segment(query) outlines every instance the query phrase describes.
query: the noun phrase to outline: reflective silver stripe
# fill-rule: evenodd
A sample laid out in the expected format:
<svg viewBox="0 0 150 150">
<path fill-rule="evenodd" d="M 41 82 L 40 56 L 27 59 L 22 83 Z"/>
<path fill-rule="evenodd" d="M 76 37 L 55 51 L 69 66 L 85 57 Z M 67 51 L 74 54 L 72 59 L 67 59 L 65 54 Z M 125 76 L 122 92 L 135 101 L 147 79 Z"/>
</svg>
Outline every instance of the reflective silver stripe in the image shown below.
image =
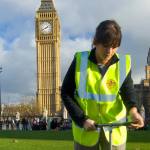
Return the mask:
<svg viewBox="0 0 150 150">
<path fill-rule="evenodd" d="M 109 94 L 105 95 L 101 94 L 100 97 L 101 95 L 101 101 L 104 101 L 102 100 L 107 101 L 113 101 L 116 97 L 116 95 L 107 95 Z"/>
<path fill-rule="evenodd" d="M 87 95 L 86 94 L 87 97 L 85 98 L 92 100 L 100 101 L 100 95 L 99 94 L 95 94 L 87 92 L 86 91 Z"/>
<path fill-rule="evenodd" d="M 116 97 L 116 95 L 110 95 L 98 94 L 94 94 L 87 92 L 86 96 L 87 94 L 87 99 L 89 99 L 99 101 L 106 101 L 104 102 L 109 101 L 113 101 Z"/>
<path fill-rule="evenodd" d="M 79 86 L 78 93 L 80 98 L 88 99 L 92 100 L 101 101 L 107 102 L 105 101 L 113 101 L 116 97 L 116 95 L 112 95 L 100 94 L 95 94 L 87 92 L 86 91 L 86 85 L 87 71 L 88 59 L 89 53 L 87 52 L 82 52 L 81 54 L 81 58 L 80 73 L 80 77 Z"/>
<path fill-rule="evenodd" d="M 124 55 L 119 55 L 119 61 L 120 65 L 119 63 L 120 67 L 120 89 L 126 77 L 126 56 Z"/>
<path fill-rule="evenodd" d="M 86 98 L 86 80 L 87 72 L 88 58 L 88 52 L 82 52 L 81 55 L 81 61 L 80 70 L 80 74 L 79 89 L 79 96 L 82 98 Z"/>
</svg>

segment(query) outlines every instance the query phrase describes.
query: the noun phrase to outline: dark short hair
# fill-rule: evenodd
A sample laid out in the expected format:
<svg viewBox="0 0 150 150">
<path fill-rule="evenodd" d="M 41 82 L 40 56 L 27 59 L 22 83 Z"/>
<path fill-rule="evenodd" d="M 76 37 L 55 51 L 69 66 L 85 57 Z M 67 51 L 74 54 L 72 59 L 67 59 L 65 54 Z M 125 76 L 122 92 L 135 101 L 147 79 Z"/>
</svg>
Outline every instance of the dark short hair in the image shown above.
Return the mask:
<svg viewBox="0 0 150 150">
<path fill-rule="evenodd" d="M 93 41 L 93 45 L 100 44 L 101 44 L 105 47 L 111 47 L 115 48 L 120 46 L 121 42 L 122 35 L 120 26 L 118 24 L 115 20 L 106 20 L 102 22 L 97 26 L 95 35 Z"/>
</svg>

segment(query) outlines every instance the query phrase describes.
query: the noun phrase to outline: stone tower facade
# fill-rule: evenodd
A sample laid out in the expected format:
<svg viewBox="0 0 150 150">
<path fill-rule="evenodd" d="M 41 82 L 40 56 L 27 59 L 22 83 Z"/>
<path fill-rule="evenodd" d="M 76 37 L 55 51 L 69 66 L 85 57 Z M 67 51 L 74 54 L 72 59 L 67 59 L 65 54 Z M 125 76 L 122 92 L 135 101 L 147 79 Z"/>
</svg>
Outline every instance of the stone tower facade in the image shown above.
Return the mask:
<svg viewBox="0 0 150 150">
<path fill-rule="evenodd" d="M 39 108 L 39 113 L 41 114 L 46 110 L 47 110 L 48 116 L 55 116 L 60 114 L 61 112 L 60 90 L 60 23 L 58 15 L 54 6 L 54 4 L 53 0 L 41 0 L 41 5 L 39 9 L 37 10 L 35 20 L 36 45 L 37 51 L 37 91 L 36 95 L 38 110 Z"/>
<path fill-rule="evenodd" d="M 146 76 L 145 79 L 141 80 L 141 83 L 140 84 L 136 84 L 134 85 L 135 89 L 138 102 L 139 107 L 141 107 L 141 105 L 144 109 L 144 113 L 145 121 L 146 125 L 148 123 L 150 123 L 150 48 L 148 53 L 147 60 L 147 65 L 145 67 L 145 72 Z"/>
<path fill-rule="evenodd" d="M 147 65 L 145 67 L 146 79 L 143 80 L 143 103 L 145 110 L 145 115 L 146 121 L 150 122 L 150 48 L 148 53 L 147 60 Z"/>
</svg>

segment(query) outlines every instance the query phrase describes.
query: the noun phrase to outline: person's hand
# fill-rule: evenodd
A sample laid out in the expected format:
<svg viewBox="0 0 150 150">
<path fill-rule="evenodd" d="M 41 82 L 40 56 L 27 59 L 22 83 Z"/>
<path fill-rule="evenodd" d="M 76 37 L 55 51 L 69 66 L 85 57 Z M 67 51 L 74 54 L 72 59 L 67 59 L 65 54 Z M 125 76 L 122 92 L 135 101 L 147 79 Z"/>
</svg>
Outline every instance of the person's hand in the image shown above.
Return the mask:
<svg viewBox="0 0 150 150">
<path fill-rule="evenodd" d="M 86 119 L 83 125 L 84 129 L 88 131 L 92 130 L 96 130 L 95 123 L 95 121 L 90 119 Z"/>
<path fill-rule="evenodd" d="M 132 127 L 138 129 L 138 128 L 142 128 L 144 125 L 144 121 L 143 117 L 139 114 L 136 107 L 134 107 L 130 109 L 129 114 L 131 118 L 131 120 L 133 123 L 131 125 Z"/>
</svg>

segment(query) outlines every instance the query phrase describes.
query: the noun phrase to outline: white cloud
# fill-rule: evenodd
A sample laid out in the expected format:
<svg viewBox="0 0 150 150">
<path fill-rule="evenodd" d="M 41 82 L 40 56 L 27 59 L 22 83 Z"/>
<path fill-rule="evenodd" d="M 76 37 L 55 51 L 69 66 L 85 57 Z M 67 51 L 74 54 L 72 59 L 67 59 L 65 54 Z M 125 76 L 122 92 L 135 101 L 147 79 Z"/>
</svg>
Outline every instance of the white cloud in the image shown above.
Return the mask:
<svg viewBox="0 0 150 150">
<path fill-rule="evenodd" d="M 74 1 L 75 0 L 65 0 L 65 2 L 62 2 L 62 0 L 56 0 L 56 6 L 61 17 L 62 25 L 62 27 L 68 31 L 70 32 L 67 34 L 76 34 L 74 35 L 85 34 L 83 33 L 94 31 L 95 28 L 100 21 L 107 19 L 117 19 L 119 23 L 125 31 L 130 33 L 133 32 L 133 34 L 137 34 L 141 36 L 141 33 L 143 33 L 143 27 L 147 27 L 148 29 L 148 25 L 150 22 L 148 18 L 149 18 L 150 10 L 149 8 L 150 2 L 149 0 L 141 1 L 137 0 L 133 1 L 128 0 L 126 1 L 118 1 L 117 4 L 115 0 L 103 1 L 105 0 L 92 0 L 94 1 L 88 0 L 81 0 L 83 1 L 78 0 Z"/>
<path fill-rule="evenodd" d="M 6 55 L 5 53 L 5 58 L 3 62 L 2 63 L 3 70 L 2 75 L 2 91 L 4 91 L 6 93 L 7 90 L 8 95 L 13 95 L 15 96 L 11 98 L 13 99 L 16 99 L 16 95 L 34 95 L 35 94 L 36 78 L 36 54 L 35 47 L 33 47 L 33 43 L 30 41 L 33 41 L 33 33 L 29 34 L 25 34 L 24 32 L 21 37 L 16 39 L 11 45 L 12 50 L 7 51 Z M 6 98 L 6 97 L 7 96 L 3 97 Z M 19 96 L 17 96 L 18 99 Z"/>
<path fill-rule="evenodd" d="M 80 51 L 85 51 L 90 50 L 91 47 L 90 43 L 91 43 L 90 39 L 81 38 L 77 38 L 73 40 L 69 39 L 64 39 L 64 41 L 62 41 L 61 52 L 61 65 L 62 79 L 63 79 L 66 72 L 69 67 L 71 62 L 72 62 L 75 52 Z"/>
<path fill-rule="evenodd" d="M 33 96 L 29 96 L 23 95 L 19 93 L 7 93 L 3 92 L 2 97 L 3 101 L 1 102 L 4 104 L 14 104 L 22 102 L 25 103 L 32 102 L 30 101 L 36 98 Z"/>
<path fill-rule="evenodd" d="M 5 43 L 4 38 L 3 40 L 0 36 L 0 64 L 2 64 L 2 63 L 5 59 L 6 51 L 4 51 L 4 45 Z"/>
<path fill-rule="evenodd" d="M 11 22 L 15 21 L 16 17 L 19 18 L 27 16 L 26 17 L 33 15 L 34 15 L 35 11 L 38 7 L 40 5 L 40 1 L 38 0 L 27 0 L 23 1 L 19 0 L 1 0 L 0 11 L 0 22 L 6 22 L 13 21 Z"/>
</svg>

